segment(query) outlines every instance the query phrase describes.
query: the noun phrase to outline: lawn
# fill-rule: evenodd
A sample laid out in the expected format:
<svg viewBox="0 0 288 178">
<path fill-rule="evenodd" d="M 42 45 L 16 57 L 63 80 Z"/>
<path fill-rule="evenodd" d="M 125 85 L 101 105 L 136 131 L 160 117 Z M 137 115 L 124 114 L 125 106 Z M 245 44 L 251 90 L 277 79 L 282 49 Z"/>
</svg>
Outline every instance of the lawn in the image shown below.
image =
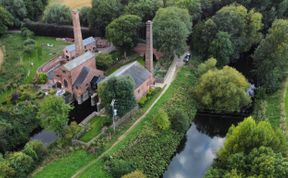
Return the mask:
<svg viewBox="0 0 288 178">
<path fill-rule="evenodd" d="M 33 177 L 38 178 L 57 178 L 70 177 L 75 173 L 75 169 L 76 170 L 83 166 L 88 162 L 93 159 L 93 155 L 87 153 L 87 152 L 80 150 L 82 151 L 76 151 L 64 156 L 61 158 L 55 161 L 54 161 L 46 166 L 39 172 Z"/>
<path fill-rule="evenodd" d="M 0 46 L 4 46 L 4 62 L 2 66 L 0 82 L 0 103 L 4 101 L 13 91 L 13 88 L 17 87 L 18 85 L 31 83 L 39 66 L 50 60 L 54 57 L 61 54 L 62 50 L 67 43 L 63 41 L 58 41 L 54 38 L 48 37 L 40 37 L 38 36 L 34 37 L 35 42 L 37 47 L 34 49 L 31 55 L 23 55 L 23 42 L 26 40 L 19 34 L 7 34 L 0 38 Z M 47 45 L 48 43 L 53 45 L 53 47 L 48 47 Z"/>
<path fill-rule="evenodd" d="M 89 127 L 90 129 L 79 139 L 82 141 L 87 142 L 89 141 L 96 136 L 101 133 L 101 131 L 104 125 L 106 125 L 112 122 L 110 120 L 109 118 L 104 116 L 105 117 L 101 116 L 98 116 L 94 118 L 89 122 Z"/>
<path fill-rule="evenodd" d="M 281 114 L 280 107 L 280 103 L 281 91 L 279 90 L 273 94 L 266 97 L 268 98 L 264 99 L 267 101 L 266 114 L 266 115 L 269 120 L 269 121 L 273 127 L 278 128 L 280 124 L 280 112 Z"/>
<path fill-rule="evenodd" d="M 92 0 L 50 0 L 50 4 L 53 3 L 59 3 L 64 4 L 72 8 L 79 8 L 84 6 L 88 6 L 90 7 L 92 3 Z"/>
</svg>

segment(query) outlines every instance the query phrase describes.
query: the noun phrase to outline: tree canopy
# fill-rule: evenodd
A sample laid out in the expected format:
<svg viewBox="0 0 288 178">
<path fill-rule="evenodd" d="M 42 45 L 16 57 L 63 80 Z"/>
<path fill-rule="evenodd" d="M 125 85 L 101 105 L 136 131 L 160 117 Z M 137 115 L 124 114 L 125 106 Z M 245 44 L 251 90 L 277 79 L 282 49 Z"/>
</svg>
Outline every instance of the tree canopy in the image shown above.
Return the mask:
<svg viewBox="0 0 288 178">
<path fill-rule="evenodd" d="M 132 77 L 128 76 L 124 76 L 126 77 L 113 77 L 104 82 L 99 85 L 98 92 L 100 97 L 107 112 L 112 115 L 112 111 L 110 105 L 113 99 L 115 99 L 115 109 L 117 109 L 118 116 L 122 116 L 128 112 L 136 106 L 136 102 L 134 94 L 135 82 Z"/>
<path fill-rule="evenodd" d="M 154 42 L 157 49 L 164 53 L 167 57 L 171 58 L 175 55 L 182 55 L 187 47 L 186 45 L 186 41 L 191 32 L 192 26 L 192 21 L 191 17 L 186 9 L 182 9 L 175 7 L 168 7 L 166 8 L 161 8 L 157 11 L 156 15 L 153 20 L 154 26 L 153 30 L 154 36 Z"/>
<path fill-rule="evenodd" d="M 62 4 L 54 4 L 47 7 L 44 12 L 43 19 L 44 22 L 53 24 L 64 25 L 71 25 L 72 21 L 71 13 L 71 9 L 68 7 Z"/>
<path fill-rule="evenodd" d="M 106 31 L 107 38 L 118 48 L 122 51 L 126 52 L 131 49 L 137 44 L 138 38 L 138 33 L 140 29 L 142 22 L 141 18 L 137 16 L 133 15 L 124 15 L 117 18 L 114 20 L 107 26 Z"/>
<path fill-rule="evenodd" d="M 254 54 L 254 58 L 255 64 L 257 68 L 256 73 L 257 79 L 260 85 L 267 89 L 268 92 L 272 92 L 279 88 L 282 80 L 286 76 L 285 71 L 286 73 L 288 54 L 288 20 L 276 20 L 270 29 L 268 34 L 265 39 L 262 40 L 260 44 L 256 50 Z"/>
<path fill-rule="evenodd" d="M 271 124 L 266 121 L 262 121 L 257 124 L 251 117 L 246 119 L 236 127 L 234 125 L 230 128 L 225 140 L 224 146 L 218 153 L 218 157 L 206 175 L 205 178 L 220 177 L 228 177 L 232 175 L 242 177 L 247 177 L 251 176 L 256 177 L 285 177 L 288 173 L 288 162 L 285 156 L 287 156 L 287 141 L 281 130 L 274 130 L 271 125 Z"/>
<path fill-rule="evenodd" d="M 205 109 L 213 110 L 219 112 L 223 111 L 228 112 L 240 111 L 241 108 L 251 103 L 251 99 L 246 92 L 249 87 L 249 84 L 246 78 L 239 72 L 236 69 L 226 66 L 221 70 L 217 69 L 208 70 L 207 72 L 200 76 L 199 80 L 197 84 L 194 89 L 194 97 L 198 103 L 200 108 Z"/>
<path fill-rule="evenodd" d="M 54 131 L 60 136 L 63 132 L 66 125 L 67 126 L 69 118 L 68 117 L 69 112 L 72 108 L 70 105 L 65 103 L 64 99 L 59 97 L 53 96 L 48 96 L 43 99 L 43 100 L 39 105 L 39 110 L 37 114 L 37 117 L 40 121 L 41 126 L 46 129 Z"/>
<path fill-rule="evenodd" d="M 0 6 L 0 35 L 4 34 L 8 29 L 9 26 L 12 26 L 13 22 L 13 16 L 5 9 L 3 8 L 5 7 Z"/>
</svg>

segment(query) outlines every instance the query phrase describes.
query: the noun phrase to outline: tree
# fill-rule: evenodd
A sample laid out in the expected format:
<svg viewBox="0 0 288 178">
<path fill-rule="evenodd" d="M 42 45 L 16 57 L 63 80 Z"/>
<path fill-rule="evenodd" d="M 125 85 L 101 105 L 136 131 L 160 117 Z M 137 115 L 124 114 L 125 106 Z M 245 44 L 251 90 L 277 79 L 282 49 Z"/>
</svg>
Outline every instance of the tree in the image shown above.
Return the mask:
<svg viewBox="0 0 288 178">
<path fill-rule="evenodd" d="M 246 119 L 236 127 L 232 126 L 229 130 L 225 140 L 224 147 L 217 153 L 218 157 L 213 164 L 212 168 L 208 171 L 205 177 L 207 178 L 214 177 L 232 177 L 230 176 L 239 177 L 285 177 L 288 173 L 288 162 L 285 156 L 287 156 L 287 142 L 285 137 L 280 130 L 274 130 L 269 122 L 263 121 L 256 123 L 251 116 Z"/>
<path fill-rule="evenodd" d="M 81 9 L 80 7 L 79 13 L 81 25 L 82 26 L 88 27 L 89 25 L 89 16 L 91 12 L 91 7 L 82 7 Z"/>
<path fill-rule="evenodd" d="M 230 35 L 226 32 L 218 32 L 216 35 L 215 39 L 211 42 L 211 44 L 209 48 L 209 53 L 218 60 L 217 63 L 217 65 L 222 67 L 223 66 L 229 64 L 230 60 L 230 59 L 233 55 L 235 50 L 234 48 L 234 44 L 231 42 Z"/>
<path fill-rule="evenodd" d="M 157 10 L 159 9 L 161 5 L 159 1 L 160 0 L 140 0 L 138 1 L 131 1 L 127 6 L 126 5 L 124 10 L 125 14 L 129 14 L 136 15 L 142 18 L 143 21 L 145 22 L 153 19 L 155 15 Z"/>
<path fill-rule="evenodd" d="M 192 49 L 193 49 L 198 53 L 202 55 L 203 57 L 207 58 L 209 53 L 208 51 L 211 43 L 215 37 L 217 33 L 217 26 L 213 20 L 211 19 L 209 19 L 204 22 L 200 22 L 197 24 L 195 26 L 192 33 Z"/>
<path fill-rule="evenodd" d="M 25 4 L 23 0 L 0 0 L 0 5 L 2 5 L 14 18 L 14 24 L 16 27 L 20 27 L 21 23 L 20 23 L 23 19 L 27 17 L 27 10 Z"/>
<path fill-rule="evenodd" d="M 43 99 L 43 100 L 39 105 L 39 110 L 37 114 L 37 117 L 40 121 L 41 126 L 44 128 L 55 131 L 58 135 L 62 134 L 65 127 L 67 126 L 69 118 L 68 117 L 69 111 L 73 108 L 68 104 L 66 104 L 63 98 L 54 96 L 48 96 Z"/>
<path fill-rule="evenodd" d="M 108 24 L 111 23 L 112 20 L 120 16 L 122 12 L 122 5 L 119 0 L 109 0 L 109 4 L 107 1 L 108 0 L 93 0 L 92 3 L 92 9 L 89 18 L 89 25 L 91 29 L 95 29 L 97 33 L 101 36 L 105 36 L 105 30 Z"/>
<path fill-rule="evenodd" d="M 98 68 L 102 70 L 106 70 L 114 64 L 114 59 L 113 61 L 112 55 L 103 53 L 101 53 L 97 55 L 95 60 L 96 60 L 97 69 Z"/>
<path fill-rule="evenodd" d="M 24 177 L 23 178 L 27 176 L 29 174 L 33 167 L 33 159 L 29 156 L 22 152 L 14 152 L 10 154 L 9 154 L 7 158 L 8 161 L 10 165 L 15 171 L 16 175 L 14 176 L 20 178 Z"/>
<path fill-rule="evenodd" d="M 184 8 L 188 9 L 189 13 L 192 17 L 193 20 L 197 20 L 201 17 L 202 9 L 201 4 L 201 0 L 176 0 L 175 2 L 176 6 L 180 8 Z"/>
<path fill-rule="evenodd" d="M 62 4 L 54 4 L 52 5 L 47 7 L 44 12 L 43 19 L 44 22 L 53 24 L 64 25 L 69 25 L 72 23 L 71 10 L 70 8 Z"/>
<path fill-rule="evenodd" d="M 268 34 L 265 39 L 263 39 L 258 47 L 255 52 L 254 55 L 255 66 L 257 67 L 256 74 L 257 78 L 257 82 L 262 86 L 270 93 L 276 91 L 280 86 L 282 80 L 284 79 L 287 66 L 288 50 L 288 20 L 276 20 L 270 29 Z"/>
<path fill-rule="evenodd" d="M 28 155 L 32 158 L 33 158 L 34 161 L 41 161 L 47 153 L 47 149 L 43 144 L 42 142 L 38 141 L 33 140 L 35 141 L 30 141 L 27 143 L 26 144 L 24 148 L 23 152 Z"/>
<path fill-rule="evenodd" d="M 146 177 L 143 173 L 142 171 L 136 170 L 132 172 L 121 177 L 122 178 L 146 178 Z"/>
<path fill-rule="evenodd" d="M 170 58 L 174 58 L 174 54 L 179 56 L 182 55 L 185 50 L 187 46 L 186 41 L 191 32 L 192 26 L 192 21 L 191 17 L 186 9 L 182 9 L 175 7 L 169 7 L 165 8 L 160 8 L 157 12 L 155 17 L 153 20 L 154 26 L 153 30 L 154 36 L 154 41 L 157 49 L 164 53 L 166 57 Z"/>
<path fill-rule="evenodd" d="M 109 41 L 111 42 L 118 48 L 122 51 L 124 51 L 124 55 L 126 59 L 126 52 L 131 49 L 135 46 L 138 40 L 138 33 L 142 23 L 140 22 L 142 21 L 140 17 L 133 15 L 124 15 L 114 20 L 107 26 L 106 30 L 106 34 Z"/>
<path fill-rule="evenodd" d="M 198 83 L 194 89 L 194 97 L 198 103 L 200 108 L 205 109 L 213 110 L 217 112 L 223 112 L 221 111 L 230 112 L 240 111 L 241 108 L 251 103 L 251 99 L 246 92 L 249 87 L 249 84 L 246 78 L 239 72 L 236 69 L 226 66 L 220 70 L 216 69 L 214 70 L 210 70 L 204 74 L 200 77 Z"/>
<path fill-rule="evenodd" d="M 217 61 L 215 58 L 209 58 L 208 60 L 200 64 L 197 68 L 197 72 L 198 76 L 200 76 L 204 74 L 210 70 L 212 70 L 216 69 Z"/>
<path fill-rule="evenodd" d="M 188 130 L 189 126 L 189 119 L 187 114 L 182 112 L 183 111 L 177 110 L 173 112 L 170 117 L 169 117 L 171 121 L 171 125 L 174 130 L 180 133 L 184 133 Z"/>
<path fill-rule="evenodd" d="M 161 129 L 162 130 L 166 130 L 170 128 L 171 124 L 171 121 L 170 123 L 169 117 L 167 113 L 163 111 L 160 111 L 154 119 L 154 121 L 157 127 Z"/>
<path fill-rule="evenodd" d="M 3 8 L 5 7 L 0 6 L 0 36 L 6 32 L 9 26 L 12 26 L 13 22 L 13 16 L 5 9 Z"/>
<path fill-rule="evenodd" d="M 102 102 L 105 107 L 106 111 L 110 114 L 112 114 L 111 107 L 110 105 L 112 100 L 114 99 L 116 100 L 115 104 L 115 108 L 118 112 L 118 116 L 122 116 L 128 112 L 136 106 L 136 102 L 134 94 L 135 84 L 135 82 L 132 77 L 128 76 L 123 76 L 125 77 L 112 77 L 110 78 L 106 81 L 102 82 L 98 88 L 98 92 Z"/>
<path fill-rule="evenodd" d="M 43 13 L 47 4 L 47 0 L 24 0 L 25 6 L 27 10 L 27 17 L 32 20 L 37 21 L 41 16 Z"/>
<path fill-rule="evenodd" d="M 239 58 L 240 53 L 246 52 L 250 50 L 252 46 L 260 42 L 262 35 L 260 32 L 263 26 L 262 21 L 262 15 L 259 13 L 252 10 L 248 11 L 245 7 L 240 5 L 233 4 L 224 7 L 219 10 L 212 18 L 217 26 L 218 31 L 226 32 L 231 35 L 232 42 L 234 45 L 234 53 L 233 57 L 236 59 Z"/>
</svg>

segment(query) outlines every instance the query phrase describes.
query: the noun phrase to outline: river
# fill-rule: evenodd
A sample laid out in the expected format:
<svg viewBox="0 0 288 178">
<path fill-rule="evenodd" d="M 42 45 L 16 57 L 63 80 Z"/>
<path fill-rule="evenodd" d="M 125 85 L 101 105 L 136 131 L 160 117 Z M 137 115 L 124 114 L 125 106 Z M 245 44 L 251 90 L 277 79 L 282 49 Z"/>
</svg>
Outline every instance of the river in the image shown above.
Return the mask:
<svg viewBox="0 0 288 178">
<path fill-rule="evenodd" d="M 216 153 L 223 145 L 225 140 L 225 136 L 229 129 L 233 124 L 236 125 L 243 120 L 243 117 L 235 116 L 225 116 L 227 115 L 220 116 L 198 113 L 195 118 L 193 123 L 189 130 L 187 131 L 186 136 L 179 147 L 179 149 L 171 161 L 167 169 L 163 175 L 163 178 L 199 178 L 203 177 L 208 168 L 210 167 L 216 157 Z"/>
</svg>

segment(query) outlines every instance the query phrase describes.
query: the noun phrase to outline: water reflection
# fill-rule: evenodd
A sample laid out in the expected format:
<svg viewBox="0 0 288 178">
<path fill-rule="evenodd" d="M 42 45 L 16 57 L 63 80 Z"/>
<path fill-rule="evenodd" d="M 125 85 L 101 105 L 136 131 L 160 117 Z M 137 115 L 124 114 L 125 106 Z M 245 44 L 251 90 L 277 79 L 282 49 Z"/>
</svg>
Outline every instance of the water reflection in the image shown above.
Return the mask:
<svg viewBox="0 0 288 178">
<path fill-rule="evenodd" d="M 179 152 L 175 155 L 163 176 L 165 178 L 199 178 L 203 177 L 205 173 L 216 157 L 217 151 L 221 148 L 224 143 L 225 138 L 224 138 L 229 128 L 233 124 L 235 125 L 244 119 L 242 118 L 238 118 L 234 119 L 223 117 L 207 117 L 207 115 L 202 115 L 198 113 L 191 127 L 186 134 L 185 142 L 178 148 L 180 148 Z"/>
</svg>

